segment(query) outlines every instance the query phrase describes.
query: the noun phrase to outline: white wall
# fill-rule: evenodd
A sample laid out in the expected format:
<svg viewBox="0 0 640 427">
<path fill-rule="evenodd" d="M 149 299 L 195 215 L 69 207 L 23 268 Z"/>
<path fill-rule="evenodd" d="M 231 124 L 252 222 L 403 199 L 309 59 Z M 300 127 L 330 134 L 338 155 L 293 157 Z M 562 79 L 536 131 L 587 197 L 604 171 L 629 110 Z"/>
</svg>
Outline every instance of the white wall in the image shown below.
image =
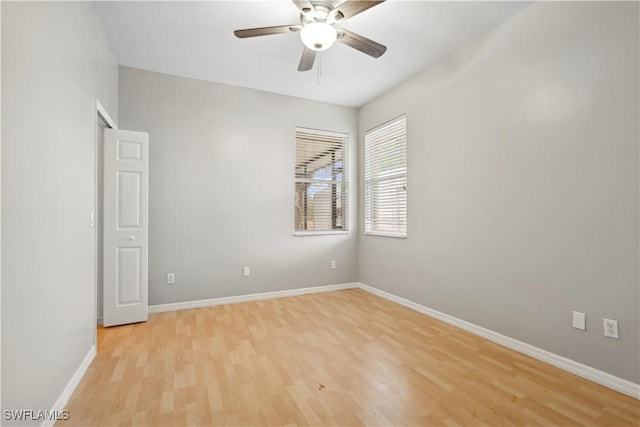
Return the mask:
<svg viewBox="0 0 640 427">
<path fill-rule="evenodd" d="M 97 97 L 114 118 L 117 113 L 117 64 L 90 2 L 2 2 L 2 177 L 2 409 L 50 409 L 94 343 L 95 327 L 94 232 L 89 226 L 89 214 L 94 202 L 94 178 L 96 103 Z"/>
<path fill-rule="evenodd" d="M 357 136 L 357 113 L 354 109 L 252 90 L 121 67 L 119 75 L 120 128 L 149 132 L 150 138 L 149 241 L 149 301 L 151 305 L 282 290 L 311 286 L 351 282 L 357 279 L 356 196 L 349 202 L 350 234 L 294 237 L 294 128 L 298 126 L 348 133 L 351 153 L 355 153 Z M 175 272 L 175 285 L 166 285 L 166 275 Z M 242 267 L 251 266 L 251 277 L 242 277 Z M 330 271 L 330 260 L 336 260 L 338 268 Z M 355 172 L 355 156 L 351 156 L 351 170 Z M 350 184 L 352 193 L 357 189 L 355 179 Z"/>
<path fill-rule="evenodd" d="M 483 37 L 360 109 L 361 142 L 364 131 L 406 112 L 408 121 L 409 215 L 407 240 L 361 235 L 359 242 L 359 278 L 362 282 L 634 382 L 639 383 L 639 209 L 638 2 L 540 2 L 528 8 Z M 620 341 L 603 337 L 602 317 L 619 320 Z M 572 309 L 587 313 L 587 332 L 571 328 Z"/>
</svg>

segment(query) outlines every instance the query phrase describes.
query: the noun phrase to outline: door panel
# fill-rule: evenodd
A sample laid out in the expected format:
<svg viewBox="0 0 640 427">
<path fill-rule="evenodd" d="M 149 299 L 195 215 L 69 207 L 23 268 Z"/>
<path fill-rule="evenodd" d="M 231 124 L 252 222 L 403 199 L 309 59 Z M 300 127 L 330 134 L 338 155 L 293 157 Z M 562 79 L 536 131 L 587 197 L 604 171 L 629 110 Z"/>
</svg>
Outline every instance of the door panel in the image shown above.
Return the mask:
<svg viewBox="0 0 640 427">
<path fill-rule="evenodd" d="M 118 248 L 117 267 L 117 306 L 140 303 L 142 290 L 140 264 L 141 266 L 141 257 L 142 247 L 128 247 L 126 248 Z"/>
<path fill-rule="evenodd" d="M 104 253 L 103 270 L 104 326 L 110 326 L 145 321 L 148 317 L 148 137 L 146 133 L 110 129 L 106 129 L 104 143 L 104 222 L 103 241 Z"/>
<path fill-rule="evenodd" d="M 117 219 L 117 227 L 119 230 L 128 229 L 141 229 L 141 219 L 140 217 L 142 200 L 141 187 L 141 173 L 137 172 L 133 172 L 117 171 L 117 178 L 118 182 L 117 197 L 118 214 Z"/>
<path fill-rule="evenodd" d="M 118 160 L 142 160 L 142 145 L 138 142 L 134 141 L 130 141 L 118 140 Z"/>
</svg>

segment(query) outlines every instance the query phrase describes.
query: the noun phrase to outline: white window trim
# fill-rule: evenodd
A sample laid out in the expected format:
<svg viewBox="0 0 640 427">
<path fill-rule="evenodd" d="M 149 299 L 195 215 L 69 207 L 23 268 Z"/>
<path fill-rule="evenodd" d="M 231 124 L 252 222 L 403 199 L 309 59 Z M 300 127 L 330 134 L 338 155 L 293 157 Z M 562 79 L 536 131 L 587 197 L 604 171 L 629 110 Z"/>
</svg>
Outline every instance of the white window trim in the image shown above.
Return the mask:
<svg viewBox="0 0 640 427">
<path fill-rule="evenodd" d="M 322 180 L 322 183 L 340 184 L 344 184 L 346 192 L 346 196 L 344 218 L 344 228 L 336 230 L 293 230 L 293 237 L 317 236 L 324 235 L 346 235 L 350 233 L 349 221 L 350 207 L 350 197 L 352 197 L 350 189 L 350 179 L 351 169 L 349 163 L 349 136 L 348 132 L 329 131 L 299 126 L 294 127 L 294 138 L 293 151 L 294 165 L 296 161 L 297 146 L 296 135 L 298 131 L 307 132 L 311 132 L 320 135 L 332 137 L 344 137 L 343 181 Z M 295 167 L 293 173 L 294 182 L 317 182 L 310 179 L 300 179 L 296 178 Z"/>
<path fill-rule="evenodd" d="M 299 237 L 309 236 L 326 235 L 340 235 L 340 234 L 344 235 L 349 234 L 349 230 L 329 230 L 325 231 L 296 231 L 294 232 L 294 236 Z"/>
<path fill-rule="evenodd" d="M 409 213 L 408 210 L 408 189 L 409 185 L 408 174 L 408 166 L 409 160 L 407 155 L 405 159 L 406 168 L 405 177 L 407 196 L 405 207 L 406 210 L 405 219 L 407 230 L 404 232 L 391 232 L 374 230 L 372 231 L 367 231 L 366 226 L 366 212 L 367 208 L 366 203 L 366 195 L 364 201 L 364 210 L 365 216 L 363 217 L 364 235 L 397 238 L 402 239 L 406 239 L 408 234 Z M 366 133 L 372 132 L 384 127 L 400 119 L 405 118 L 405 131 L 406 133 L 406 114 L 401 115 L 370 129 L 365 132 L 365 139 L 366 137 Z M 374 180 L 380 182 L 389 179 L 394 179 L 391 177 L 384 177 L 386 178 Z M 363 177 L 364 188 L 366 193 L 366 173 Z M 363 151 L 364 163 L 366 160 L 365 148 Z M 405 134 L 405 146 L 408 150 L 406 134 Z"/>
<path fill-rule="evenodd" d="M 371 231 L 363 233 L 366 235 L 375 236 L 390 237 L 395 238 L 406 239 L 408 235 L 401 233 L 382 232 L 376 231 Z"/>
</svg>

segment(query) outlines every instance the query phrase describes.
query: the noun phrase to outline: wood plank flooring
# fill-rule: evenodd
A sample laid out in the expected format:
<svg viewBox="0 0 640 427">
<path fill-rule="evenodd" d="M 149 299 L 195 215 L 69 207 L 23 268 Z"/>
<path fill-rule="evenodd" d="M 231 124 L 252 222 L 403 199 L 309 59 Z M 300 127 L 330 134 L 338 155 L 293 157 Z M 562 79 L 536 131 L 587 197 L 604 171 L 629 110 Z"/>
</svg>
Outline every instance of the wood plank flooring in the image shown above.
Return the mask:
<svg viewBox="0 0 640 427">
<path fill-rule="evenodd" d="M 67 406 L 71 419 L 56 423 L 60 426 L 96 426 L 323 425 L 346 426 L 368 425 L 471 426 L 639 426 L 640 406 L 638 401 L 363 291 L 356 289 L 156 314 L 144 323 L 98 330 L 98 354 Z"/>
</svg>

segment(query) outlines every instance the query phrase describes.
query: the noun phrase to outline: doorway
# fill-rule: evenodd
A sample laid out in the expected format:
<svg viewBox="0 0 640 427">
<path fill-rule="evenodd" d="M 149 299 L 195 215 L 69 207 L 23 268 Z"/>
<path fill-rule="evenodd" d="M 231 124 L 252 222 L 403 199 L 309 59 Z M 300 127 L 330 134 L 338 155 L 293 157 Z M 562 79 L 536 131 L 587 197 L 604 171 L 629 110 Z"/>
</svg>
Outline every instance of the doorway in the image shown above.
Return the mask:
<svg viewBox="0 0 640 427">
<path fill-rule="evenodd" d="M 96 294 L 96 325 L 103 325 L 103 188 L 104 190 L 103 178 L 104 130 L 118 128 L 115 124 L 99 101 L 96 101 L 96 105 L 95 148 L 94 181 L 94 209 L 91 215 L 95 233 L 95 254 L 94 283 Z"/>
<path fill-rule="evenodd" d="M 95 325 L 106 327 L 147 321 L 148 316 L 148 193 L 149 135 L 145 133 L 118 129 L 98 101 L 95 131 L 95 153 L 94 178 L 95 188 L 94 209 L 91 214 L 91 224 L 95 232 Z"/>
</svg>

